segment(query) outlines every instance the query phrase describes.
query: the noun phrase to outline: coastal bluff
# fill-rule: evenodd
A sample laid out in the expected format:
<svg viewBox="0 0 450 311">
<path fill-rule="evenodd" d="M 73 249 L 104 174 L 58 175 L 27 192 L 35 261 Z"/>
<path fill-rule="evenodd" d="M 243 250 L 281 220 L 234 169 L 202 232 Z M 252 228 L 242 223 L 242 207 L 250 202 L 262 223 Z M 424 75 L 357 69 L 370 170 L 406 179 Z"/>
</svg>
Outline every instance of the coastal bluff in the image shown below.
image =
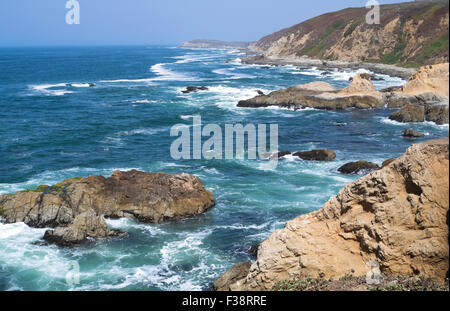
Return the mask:
<svg viewBox="0 0 450 311">
<path fill-rule="evenodd" d="M 215 282 L 214 290 L 271 290 L 278 282 L 300 279 L 337 279 L 350 275 L 357 277 L 366 276 L 375 262 L 384 276 L 421 276 L 434 279 L 441 283 L 448 277 L 449 263 L 449 228 L 448 224 L 449 202 L 449 140 L 448 138 L 411 145 L 403 156 L 390 162 L 383 167 L 345 186 L 319 210 L 299 217 L 286 223 L 285 227 L 276 231 L 266 240 L 259 245 L 255 262 L 236 265 Z"/>
<path fill-rule="evenodd" d="M 128 172 L 116 171 L 108 179 L 102 176 L 68 179 L 52 186 L 43 185 L 35 189 L 0 196 L 0 215 L 5 223 L 11 223 L 22 222 L 32 227 L 41 228 L 54 228 L 47 231 L 44 237 L 48 242 L 66 246 L 84 242 L 89 238 L 101 238 L 111 236 L 121 236 L 125 233 L 108 229 L 104 218 L 132 218 L 143 223 L 160 223 L 164 221 L 181 219 L 200 215 L 216 205 L 212 193 L 206 190 L 202 182 L 198 177 L 186 173 L 178 174 L 150 173 L 133 170 Z"/>
<path fill-rule="evenodd" d="M 389 64 L 416 68 L 425 65 L 449 62 L 449 2 L 444 0 L 422 1 L 389 4 L 380 6 L 380 24 L 370 24 L 366 23 L 367 8 L 350 8 L 321 15 L 266 36 L 250 45 L 250 49 L 264 56 L 265 60 L 296 60 L 304 58 L 355 63 L 359 62 Z"/>
</svg>

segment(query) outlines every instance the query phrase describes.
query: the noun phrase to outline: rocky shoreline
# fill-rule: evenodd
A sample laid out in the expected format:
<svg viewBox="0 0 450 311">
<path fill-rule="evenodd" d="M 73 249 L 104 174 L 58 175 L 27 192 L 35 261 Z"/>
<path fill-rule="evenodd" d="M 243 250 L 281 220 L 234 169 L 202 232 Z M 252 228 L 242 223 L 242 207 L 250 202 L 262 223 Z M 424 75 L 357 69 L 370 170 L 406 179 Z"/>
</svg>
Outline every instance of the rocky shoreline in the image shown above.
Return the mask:
<svg viewBox="0 0 450 311">
<path fill-rule="evenodd" d="M 216 290 L 270 290 L 282 282 L 294 282 L 298 280 L 335 280 L 350 276 L 356 278 L 366 276 L 374 268 L 385 276 L 421 277 L 432 279 L 439 284 L 445 283 L 448 276 L 449 259 L 448 226 L 449 200 L 449 140 L 448 138 L 412 145 L 403 156 L 385 163 L 383 167 L 347 185 L 326 203 L 321 210 L 299 217 L 287 223 L 284 229 L 277 230 L 266 240 L 258 246 L 256 262 L 239 263 L 216 280 L 213 287 Z"/>
<path fill-rule="evenodd" d="M 0 196 L 0 215 L 5 223 L 11 223 L 22 222 L 31 227 L 40 228 L 53 228 L 46 231 L 44 238 L 47 242 L 65 246 L 70 246 L 86 242 L 93 238 L 120 237 L 127 233 L 109 229 L 104 218 L 131 218 L 144 223 L 157 223 L 197 216 L 207 211 L 215 205 L 215 200 L 211 192 L 207 191 L 199 178 L 185 173 L 172 175 L 163 173 L 149 173 L 133 170 L 128 172 L 117 171 L 110 177 L 96 176 L 69 179 L 52 186 L 43 185 L 35 189 Z"/>
<path fill-rule="evenodd" d="M 321 70 L 329 70 L 338 69 L 342 70 L 349 69 L 353 70 L 366 69 L 378 74 L 383 74 L 391 76 L 395 76 L 407 79 L 418 69 L 416 68 L 408 68 L 379 63 L 355 62 L 332 60 L 327 60 L 313 59 L 308 57 L 290 58 L 285 58 L 267 57 L 261 54 L 247 57 L 240 60 L 242 63 L 247 64 L 281 66 L 290 65 L 302 68 L 308 68 L 315 67 Z"/>
<path fill-rule="evenodd" d="M 240 101 L 237 106 L 244 108 L 255 108 L 275 106 L 283 108 L 296 109 L 309 108 L 331 110 L 341 110 L 350 108 L 369 109 L 386 107 L 390 109 L 402 109 L 390 115 L 390 119 L 400 122 L 419 122 L 430 121 L 440 125 L 449 123 L 449 91 L 448 87 L 449 79 L 449 63 L 422 67 L 412 75 L 404 86 L 379 91 L 374 89 L 370 75 L 364 74 L 356 74 L 349 86 L 343 89 L 336 89 L 326 82 L 315 82 L 294 86 L 284 90 L 275 91 L 267 95 L 260 95 L 250 99 Z"/>
</svg>

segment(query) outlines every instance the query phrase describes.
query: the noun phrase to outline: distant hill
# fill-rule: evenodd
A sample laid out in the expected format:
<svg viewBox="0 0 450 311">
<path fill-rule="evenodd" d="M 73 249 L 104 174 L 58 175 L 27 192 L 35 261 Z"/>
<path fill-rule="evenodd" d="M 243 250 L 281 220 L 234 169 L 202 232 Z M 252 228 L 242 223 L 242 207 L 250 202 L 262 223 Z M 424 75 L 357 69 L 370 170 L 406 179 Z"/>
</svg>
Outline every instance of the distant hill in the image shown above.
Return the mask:
<svg viewBox="0 0 450 311">
<path fill-rule="evenodd" d="M 191 40 L 193 41 L 184 42 L 181 46 L 181 47 L 188 48 L 208 48 L 229 49 L 247 49 L 250 44 L 250 42 L 230 42 L 215 40 Z"/>
<path fill-rule="evenodd" d="M 250 45 L 250 49 L 264 54 L 269 57 L 299 57 L 304 55 L 314 58 L 333 60 L 374 62 L 412 67 L 417 67 L 421 65 L 448 62 L 449 56 L 449 5 L 448 1 L 419 1 L 381 6 L 380 25 L 370 25 L 366 23 L 366 15 L 369 10 L 365 8 L 350 8 L 316 17 L 291 27 L 267 36 Z"/>
</svg>

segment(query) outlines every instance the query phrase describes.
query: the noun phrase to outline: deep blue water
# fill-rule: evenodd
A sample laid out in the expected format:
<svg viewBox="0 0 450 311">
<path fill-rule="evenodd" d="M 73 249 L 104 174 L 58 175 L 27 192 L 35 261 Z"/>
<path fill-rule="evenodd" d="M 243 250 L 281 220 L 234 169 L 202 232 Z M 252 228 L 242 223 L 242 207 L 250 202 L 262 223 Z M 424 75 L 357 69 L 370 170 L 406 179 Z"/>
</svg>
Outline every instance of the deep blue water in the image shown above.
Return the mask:
<svg viewBox="0 0 450 311">
<path fill-rule="evenodd" d="M 147 171 L 182 172 L 196 174 L 214 194 L 217 204 L 214 209 L 197 218 L 157 225 L 138 224 L 128 220 L 108 220 L 109 225 L 130 232 L 127 238 L 102 241 L 71 249 L 34 244 L 43 236 L 45 229 L 32 229 L 22 224 L 0 225 L 0 290 L 95 290 L 110 289 L 133 290 L 207 290 L 215 278 L 237 262 L 252 259 L 246 249 L 268 237 L 272 231 L 298 215 L 318 209 L 344 185 L 357 177 L 338 174 L 337 168 L 349 161 L 361 159 L 380 163 L 385 159 L 401 155 L 413 141 L 402 138 L 401 133 L 408 126 L 428 133 L 424 140 L 448 135 L 448 127 L 431 124 L 401 124 L 388 121 L 389 109 L 336 112 L 312 110 L 294 111 L 282 109 L 245 109 L 236 107 L 237 101 L 255 96 L 256 90 L 269 91 L 313 81 L 326 81 L 337 87 L 345 87 L 355 72 L 336 72 L 326 78 L 316 69 L 301 70 L 291 66 L 265 68 L 239 63 L 239 51 L 182 49 L 169 47 L 93 47 L 89 48 L 0 48 L 0 194 L 33 188 L 41 184 L 53 184 L 66 178 L 99 174 L 108 176 L 115 170 L 139 169 Z M 268 170 L 260 160 L 173 160 L 170 155 L 170 145 L 175 138 L 170 136 L 170 128 L 177 123 L 191 124 L 193 115 L 201 115 L 203 124 L 216 123 L 223 127 L 227 123 L 279 124 L 279 150 L 301 151 L 316 148 L 330 148 L 337 152 L 337 160 L 329 163 L 307 162 L 290 158 L 280 162 L 276 169 Z M 80 284 L 67 285 L 66 276 L 74 260 L 80 265 Z M 187 85 L 208 86 L 210 91 L 187 94 L 180 93 Z M 386 77 L 386 81 L 376 82 L 376 87 L 380 88 L 405 83 L 400 78 Z M 334 126 L 336 122 L 348 124 L 343 127 Z M 95 87 L 88 87 L 87 83 L 95 83 Z"/>
</svg>

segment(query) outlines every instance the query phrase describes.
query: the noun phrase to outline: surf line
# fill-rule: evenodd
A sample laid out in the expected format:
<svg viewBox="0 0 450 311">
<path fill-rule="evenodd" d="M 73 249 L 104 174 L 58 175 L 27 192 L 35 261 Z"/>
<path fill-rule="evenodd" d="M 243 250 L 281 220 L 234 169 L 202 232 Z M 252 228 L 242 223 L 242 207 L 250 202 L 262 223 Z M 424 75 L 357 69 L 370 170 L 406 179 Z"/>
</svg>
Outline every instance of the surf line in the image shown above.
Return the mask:
<svg viewBox="0 0 450 311">
<path fill-rule="evenodd" d="M 182 303 L 183 306 L 209 306 L 210 309 L 213 309 L 216 303 L 217 299 L 218 298 L 199 298 L 193 297 L 190 294 L 188 298 L 183 298 L 183 302 Z"/>
</svg>

